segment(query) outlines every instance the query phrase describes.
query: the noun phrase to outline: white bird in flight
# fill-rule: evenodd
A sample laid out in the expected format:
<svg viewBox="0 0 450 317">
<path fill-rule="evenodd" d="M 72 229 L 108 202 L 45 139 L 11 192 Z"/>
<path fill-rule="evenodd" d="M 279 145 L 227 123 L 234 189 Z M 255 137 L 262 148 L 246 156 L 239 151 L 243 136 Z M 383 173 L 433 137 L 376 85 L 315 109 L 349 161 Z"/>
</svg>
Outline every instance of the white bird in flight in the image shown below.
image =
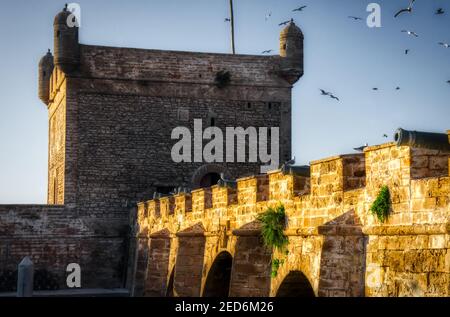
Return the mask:
<svg viewBox="0 0 450 317">
<path fill-rule="evenodd" d="M 450 46 L 450 44 L 442 42 L 439 42 L 438 44 L 446 48 L 449 48 Z"/>
<path fill-rule="evenodd" d="M 418 34 L 412 31 L 407 30 L 403 30 L 400 32 L 407 33 L 409 35 L 416 37 L 418 37 Z"/>
</svg>

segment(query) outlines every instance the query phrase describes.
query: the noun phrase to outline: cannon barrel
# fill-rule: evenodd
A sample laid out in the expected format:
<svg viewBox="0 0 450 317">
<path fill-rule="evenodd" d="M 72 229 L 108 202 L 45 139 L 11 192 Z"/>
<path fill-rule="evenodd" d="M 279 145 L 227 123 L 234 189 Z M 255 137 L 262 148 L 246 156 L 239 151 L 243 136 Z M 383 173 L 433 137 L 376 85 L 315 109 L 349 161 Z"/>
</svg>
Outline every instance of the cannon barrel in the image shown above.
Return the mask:
<svg viewBox="0 0 450 317">
<path fill-rule="evenodd" d="M 416 148 L 423 148 L 443 151 L 450 152 L 450 145 L 447 134 L 435 133 L 412 131 L 410 131 L 399 128 L 395 134 L 394 139 L 398 146 L 408 146 Z"/>
</svg>

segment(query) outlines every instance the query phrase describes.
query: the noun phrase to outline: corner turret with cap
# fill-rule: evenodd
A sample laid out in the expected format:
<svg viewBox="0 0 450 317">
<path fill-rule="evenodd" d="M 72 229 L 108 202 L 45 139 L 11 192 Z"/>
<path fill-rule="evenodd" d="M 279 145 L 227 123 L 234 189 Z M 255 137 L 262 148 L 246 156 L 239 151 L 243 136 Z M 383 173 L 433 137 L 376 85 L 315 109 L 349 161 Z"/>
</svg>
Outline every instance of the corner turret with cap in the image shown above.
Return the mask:
<svg viewBox="0 0 450 317">
<path fill-rule="evenodd" d="M 46 55 L 43 56 L 40 61 L 39 64 L 38 94 L 40 99 L 47 105 L 49 101 L 50 89 L 50 78 L 52 74 L 54 67 L 54 59 L 50 49 L 49 49 Z"/>
<path fill-rule="evenodd" d="M 77 23 L 73 23 L 73 19 L 77 19 L 68 9 L 68 5 L 66 4 L 63 10 L 55 16 L 54 23 L 54 43 L 55 65 L 62 71 L 67 74 L 72 72 L 76 69 L 80 62 L 79 30 Z"/>
<path fill-rule="evenodd" d="M 280 55 L 283 59 L 281 67 L 281 73 L 282 77 L 286 79 L 290 84 L 294 84 L 303 74 L 303 60 L 304 36 L 302 32 L 299 27 L 297 27 L 292 18 L 290 22 L 281 32 L 280 35 Z"/>
</svg>

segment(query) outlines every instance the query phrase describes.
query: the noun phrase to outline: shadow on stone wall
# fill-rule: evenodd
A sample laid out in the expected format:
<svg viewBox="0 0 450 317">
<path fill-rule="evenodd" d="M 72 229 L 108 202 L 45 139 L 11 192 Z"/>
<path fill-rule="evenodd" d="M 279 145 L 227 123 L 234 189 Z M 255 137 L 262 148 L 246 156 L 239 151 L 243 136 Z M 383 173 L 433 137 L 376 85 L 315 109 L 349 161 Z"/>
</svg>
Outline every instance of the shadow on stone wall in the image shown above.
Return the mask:
<svg viewBox="0 0 450 317">
<path fill-rule="evenodd" d="M 324 238 L 321 255 L 318 296 L 323 297 L 357 297 L 364 296 L 364 288 L 365 282 L 364 278 L 366 255 L 366 238 L 363 234 L 360 222 L 354 211 L 351 210 L 319 227 L 319 234 L 323 234 Z"/>
</svg>

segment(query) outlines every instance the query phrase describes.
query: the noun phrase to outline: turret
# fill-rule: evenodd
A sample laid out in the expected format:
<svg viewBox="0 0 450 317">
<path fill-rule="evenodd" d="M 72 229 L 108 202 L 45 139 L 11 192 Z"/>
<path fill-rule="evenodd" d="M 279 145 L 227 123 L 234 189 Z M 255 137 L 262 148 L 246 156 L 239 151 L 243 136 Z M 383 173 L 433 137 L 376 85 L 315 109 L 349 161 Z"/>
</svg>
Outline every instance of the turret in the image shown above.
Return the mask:
<svg viewBox="0 0 450 317">
<path fill-rule="evenodd" d="M 294 84 L 303 74 L 303 47 L 304 37 L 302 31 L 295 24 L 292 19 L 288 26 L 281 31 L 280 36 L 280 56 L 284 58 L 281 64 L 281 73 L 282 77 L 286 79 L 290 84 Z"/>
<path fill-rule="evenodd" d="M 65 74 L 70 73 L 76 69 L 80 62 L 79 32 L 78 24 L 74 21 L 75 17 L 68 9 L 66 4 L 65 8 L 61 12 L 57 14 L 54 20 L 54 43 L 55 65 L 61 69 Z"/>
<path fill-rule="evenodd" d="M 53 56 L 49 49 L 46 55 L 42 57 L 39 63 L 39 71 L 38 94 L 40 99 L 47 105 L 49 101 L 50 89 L 50 78 L 52 74 L 54 66 Z"/>
</svg>

